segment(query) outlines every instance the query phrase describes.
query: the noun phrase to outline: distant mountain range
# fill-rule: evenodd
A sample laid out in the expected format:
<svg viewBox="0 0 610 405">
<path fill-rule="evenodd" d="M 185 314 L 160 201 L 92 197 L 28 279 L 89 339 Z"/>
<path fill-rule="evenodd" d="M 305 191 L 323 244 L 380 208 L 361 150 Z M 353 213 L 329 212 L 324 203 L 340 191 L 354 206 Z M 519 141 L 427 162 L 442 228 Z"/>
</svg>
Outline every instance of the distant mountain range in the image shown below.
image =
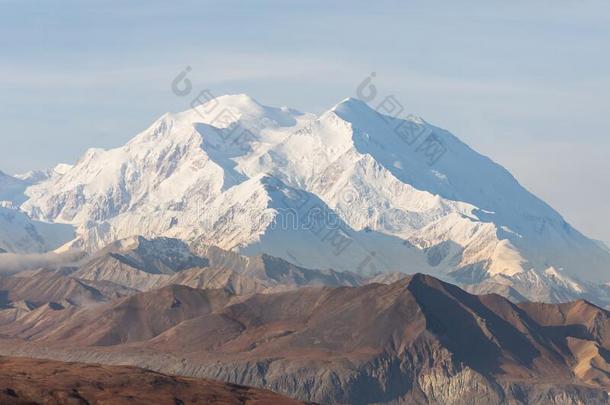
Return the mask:
<svg viewBox="0 0 610 405">
<path fill-rule="evenodd" d="M 34 252 L 73 247 L 95 252 L 116 241 L 136 236 L 178 238 L 194 248 L 213 246 L 251 256 L 266 254 L 304 268 L 354 272 L 363 276 L 386 272 L 426 273 L 464 286 L 472 291 L 492 291 L 538 300 L 560 301 L 584 297 L 605 306 L 610 300 L 606 283 L 610 280 L 610 252 L 602 243 L 591 240 L 570 226 L 557 212 L 522 187 L 504 168 L 471 149 L 450 133 L 413 116 L 402 119 L 381 114 L 360 101 L 348 98 L 319 116 L 290 109 L 265 106 L 246 95 L 221 96 L 180 114 L 166 114 L 122 147 L 113 150 L 89 149 L 75 165 L 60 165 L 46 172 L 32 172 L 14 177 L 0 173 L 0 248 L 10 252 Z"/>
</svg>

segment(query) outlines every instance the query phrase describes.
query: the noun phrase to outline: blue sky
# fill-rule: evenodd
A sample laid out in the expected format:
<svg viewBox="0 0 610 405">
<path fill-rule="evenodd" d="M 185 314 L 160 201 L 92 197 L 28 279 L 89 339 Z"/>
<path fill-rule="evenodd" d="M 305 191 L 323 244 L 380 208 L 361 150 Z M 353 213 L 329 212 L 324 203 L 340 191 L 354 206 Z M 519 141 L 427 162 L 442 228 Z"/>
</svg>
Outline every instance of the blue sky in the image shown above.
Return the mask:
<svg viewBox="0 0 610 405">
<path fill-rule="evenodd" d="M 524 185 L 554 206 L 577 228 L 610 244 L 610 158 L 610 129 L 610 2 L 604 1 L 338 1 L 334 2 L 244 1 L 159 2 L 155 1 L 0 1 L 0 121 L 0 170 L 12 173 L 49 167 L 59 162 L 73 162 L 89 147 L 116 148 L 165 112 L 187 109 L 189 101 L 175 96 L 170 91 L 171 80 L 187 65 L 193 67 L 190 76 L 196 88 L 209 88 L 216 94 L 245 92 L 268 105 L 288 105 L 305 111 L 321 112 L 347 96 L 354 96 L 357 84 L 372 71 L 377 73 L 375 85 L 385 94 L 395 94 L 409 111 L 449 130 L 476 149 L 507 167 Z"/>
</svg>

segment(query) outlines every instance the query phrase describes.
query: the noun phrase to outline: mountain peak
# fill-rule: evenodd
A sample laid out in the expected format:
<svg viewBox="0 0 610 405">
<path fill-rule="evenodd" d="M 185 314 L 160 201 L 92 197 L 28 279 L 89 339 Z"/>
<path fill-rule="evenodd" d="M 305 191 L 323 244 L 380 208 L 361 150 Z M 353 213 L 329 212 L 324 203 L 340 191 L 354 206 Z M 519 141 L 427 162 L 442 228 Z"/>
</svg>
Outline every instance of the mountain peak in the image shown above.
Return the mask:
<svg viewBox="0 0 610 405">
<path fill-rule="evenodd" d="M 377 112 L 365 102 L 359 99 L 351 97 L 347 97 L 338 103 L 329 110 L 329 112 L 333 112 L 342 118 L 351 121 L 354 115 L 358 115 L 363 114 L 368 115 L 373 114 L 377 114 Z"/>
<path fill-rule="evenodd" d="M 240 94 L 232 94 L 222 95 L 214 98 L 201 105 L 202 109 L 208 111 L 214 111 L 219 112 L 224 109 L 229 109 L 234 113 L 240 115 L 260 114 L 265 108 L 270 108 L 263 105 L 255 99 L 247 94 L 242 93 Z M 195 107 L 196 110 L 199 107 Z"/>
<path fill-rule="evenodd" d="M 397 104 L 390 100 L 384 102 L 375 109 L 364 101 L 353 97 L 348 97 L 337 104 L 323 115 L 332 114 L 351 125 L 372 135 L 382 134 L 399 126 L 425 128 L 428 124 L 421 118 L 411 114 L 405 114 L 401 105 Z M 408 124 L 400 124 L 404 121 L 408 121 Z"/>
<path fill-rule="evenodd" d="M 394 118 L 399 118 L 410 121 L 418 125 L 425 125 L 426 123 L 424 119 L 416 115 L 410 114 L 405 114 L 402 106 L 395 104 L 394 106 L 399 110 L 395 112 L 391 111 L 379 111 L 360 99 L 352 97 L 347 97 L 329 110 L 331 112 L 335 113 L 342 118 L 348 121 L 353 122 L 362 121 L 362 117 L 366 117 L 370 125 L 371 119 L 375 122 L 381 119 Z M 388 101 L 388 108 L 393 105 Z M 377 108 L 381 109 L 381 105 Z"/>
<path fill-rule="evenodd" d="M 230 104 L 246 106 L 255 106 L 262 107 L 262 104 L 254 98 L 247 94 L 243 93 L 237 94 L 230 94 L 219 96 L 214 100 L 227 104 Z"/>
<path fill-rule="evenodd" d="M 357 98 L 349 96 L 345 98 L 336 104 L 332 109 L 333 110 L 337 110 L 335 109 L 345 107 L 352 108 L 363 108 L 372 109 L 367 103 Z"/>
<path fill-rule="evenodd" d="M 257 100 L 246 94 L 242 93 L 240 94 L 231 94 L 219 96 L 208 100 L 198 105 L 193 105 L 192 109 L 183 112 L 176 115 L 179 120 L 195 123 L 204 123 L 219 128 L 227 128 L 239 122 L 245 127 L 254 132 L 261 128 L 274 127 L 293 127 L 297 122 L 295 118 L 303 114 L 299 112 L 285 107 L 280 108 L 263 105 Z"/>
</svg>

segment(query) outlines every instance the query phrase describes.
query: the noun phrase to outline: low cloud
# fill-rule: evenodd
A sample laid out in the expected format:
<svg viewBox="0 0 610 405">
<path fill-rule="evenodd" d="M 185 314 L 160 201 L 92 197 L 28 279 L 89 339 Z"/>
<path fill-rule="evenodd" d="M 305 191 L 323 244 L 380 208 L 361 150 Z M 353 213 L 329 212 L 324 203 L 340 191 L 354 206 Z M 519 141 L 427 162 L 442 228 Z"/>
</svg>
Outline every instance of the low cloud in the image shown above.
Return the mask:
<svg viewBox="0 0 610 405">
<path fill-rule="evenodd" d="M 56 253 L 26 254 L 4 253 L 0 253 L 0 274 L 6 275 L 28 270 L 32 270 L 42 268 L 50 268 L 67 265 L 74 264 L 81 260 L 86 255 L 83 251 L 77 250 L 72 250 L 61 253 Z"/>
</svg>

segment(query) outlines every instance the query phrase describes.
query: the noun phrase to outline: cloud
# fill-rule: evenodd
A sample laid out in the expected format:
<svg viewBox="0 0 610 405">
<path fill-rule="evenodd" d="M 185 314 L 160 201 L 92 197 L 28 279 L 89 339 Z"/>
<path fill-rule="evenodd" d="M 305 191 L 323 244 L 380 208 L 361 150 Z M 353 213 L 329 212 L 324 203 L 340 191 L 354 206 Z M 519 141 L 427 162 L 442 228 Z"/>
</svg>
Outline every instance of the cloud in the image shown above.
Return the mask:
<svg viewBox="0 0 610 405">
<path fill-rule="evenodd" d="M 4 275 L 9 274 L 13 274 L 21 271 L 32 270 L 41 268 L 62 266 L 76 263 L 87 255 L 83 251 L 77 250 L 72 250 L 64 253 L 53 253 L 27 254 L 5 253 L 0 253 L 0 274 Z"/>
</svg>

